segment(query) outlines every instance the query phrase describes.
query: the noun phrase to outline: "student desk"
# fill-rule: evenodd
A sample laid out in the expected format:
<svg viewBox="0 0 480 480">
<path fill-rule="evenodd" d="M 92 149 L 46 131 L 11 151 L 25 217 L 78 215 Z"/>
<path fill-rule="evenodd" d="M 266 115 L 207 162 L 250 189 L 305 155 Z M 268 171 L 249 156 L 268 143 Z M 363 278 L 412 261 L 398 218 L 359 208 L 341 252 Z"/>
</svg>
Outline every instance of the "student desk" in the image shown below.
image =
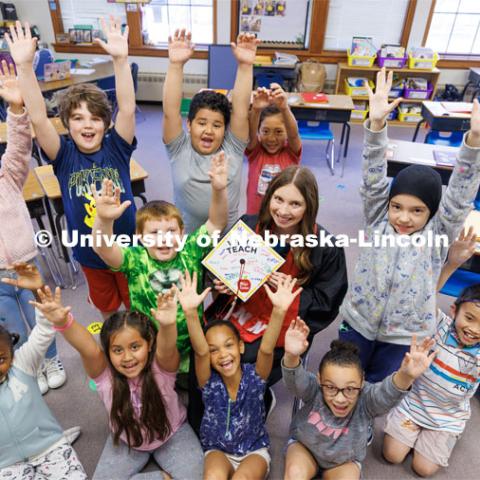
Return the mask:
<svg viewBox="0 0 480 480">
<path fill-rule="evenodd" d="M 288 102 L 293 114 L 297 120 L 313 121 L 315 122 L 322 121 L 334 123 L 339 123 L 343 124 L 340 144 L 342 145 L 345 137 L 344 154 L 344 158 L 347 155 L 350 131 L 350 127 L 349 123 L 351 112 L 354 108 L 353 102 L 351 97 L 347 95 L 327 95 L 328 99 L 328 103 L 304 104 L 300 93 L 288 93 Z"/>
<path fill-rule="evenodd" d="M 59 117 L 55 117 L 48 120 L 52 123 L 56 130 L 59 135 L 66 135 L 68 132 L 66 128 L 63 125 Z M 4 144 L 7 143 L 7 122 L 0 122 L 0 144 Z M 35 138 L 35 133 L 32 125 L 32 138 Z"/>
<path fill-rule="evenodd" d="M 470 114 L 464 113 L 454 113 L 448 112 L 442 104 L 444 102 L 424 101 L 422 104 L 422 108 L 421 113 L 423 120 L 417 123 L 412 140 L 415 143 L 421 123 L 427 122 L 430 126 L 431 130 L 448 132 L 459 131 L 468 131 L 470 127 Z M 449 102 L 447 103 L 453 107 L 457 104 L 460 105 L 465 102 Z"/>
<path fill-rule="evenodd" d="M 92 67 L 87 67 L 96 70 L 92 73 L 87 75 L 72 74 L 70 78 L 64 80 L 52 81 L 51 82 L 39 81 L 40 88 L 43 93 L 64 89 L 76 84 L 87 83 L 93 83 L 114 76 L 113 61 L 109 61 L 93 65 Z"/>
</svg>

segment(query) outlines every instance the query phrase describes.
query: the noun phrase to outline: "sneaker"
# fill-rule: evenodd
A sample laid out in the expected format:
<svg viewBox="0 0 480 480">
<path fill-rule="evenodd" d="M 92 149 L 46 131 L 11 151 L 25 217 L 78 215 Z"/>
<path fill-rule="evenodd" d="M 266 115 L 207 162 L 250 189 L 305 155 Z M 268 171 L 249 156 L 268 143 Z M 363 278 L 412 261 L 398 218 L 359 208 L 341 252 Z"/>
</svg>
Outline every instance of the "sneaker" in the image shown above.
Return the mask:
<svg viewBox="0 0 480 480">
<path fill-rule="evenodd" d="M 37 372 L 37 381 L 41 394 L 43 395 L 48 392 L 49 388 L 46 377 L 45 376 L 41 367 Z"/>
<path fill-rule="evenodd" d="M 367 428 L 367 446 L 369 446 L 372 444 L 374 437 L 374 427 L 373 423 L 369 423 L 369 424 Z"/>
<path fill-rule="evenodd" d="M 79 426 L 75 426 L 65 430 L 64 431 L 63 433 L 68 443 L 71 445 L 77 440 L 81 433 L 81 427 Z"/>
<path fill-rule="evenodd" d="M 61 387 L 66 381 L 66 376 L 64 368 L 58 356 L 59 355 L 49 359 L 45 359 L 44 364 L 44 369 L 46 376 L 49 388 L 55 389 Z"/>
<path fill-rule="evenodd" d="M 269 386 L 269 390 L 271 397 L 271 401 L 266 417 L 267 421 L 273 411 L 276 405 L 276 397 L 272 388 L 270 387 Z"/>
</svg>

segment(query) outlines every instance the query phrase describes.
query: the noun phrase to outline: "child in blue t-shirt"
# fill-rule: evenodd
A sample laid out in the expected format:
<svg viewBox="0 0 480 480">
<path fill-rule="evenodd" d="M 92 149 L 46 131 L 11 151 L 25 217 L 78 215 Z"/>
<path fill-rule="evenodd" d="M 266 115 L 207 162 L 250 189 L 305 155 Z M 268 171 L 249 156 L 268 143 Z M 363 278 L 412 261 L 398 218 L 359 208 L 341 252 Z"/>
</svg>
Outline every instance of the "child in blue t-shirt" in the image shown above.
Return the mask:
<svg viewBox="0 0 480 480">
<path fill-rule="evenodd" d="M 186 277 L 181 279 L 181 291 L 178 291 L 178 299 L 185 313 L 192 346 L 195 353 L 195 370 L 198 383 L 202 393 L 205 410 L 200 429 L 200 440 L 205 453 L 204 478 L 211 478 L 215 472 L 223 478 L 230 478 L 235 474 L 250 478 L 263 478 L 267 475 L 270 463 L 269 446 L 269 438 L 265 426 L 264 395 L 273 360 L 273 354 L 286 312 L 302 288 L 293 291 L 296 281 L 289 276 L 279 282 L 276 292 L 272 292 L 269 287 L 264 285 L 273 306 L 271 318 L 262 340 L 255 364 L 241 364 L 241 355 L 244 351 L 244 345 L 236 328 L 229 321 L 217 320 L 209 323 L 203 332 L 198 316 L 197 308 L 209 292 L 210 288 L 197 295 L 197 279 L 195 273 L 192 280 L 187 270 Z"/>
<path fill-rule="evenodd" d="M 47 158 L 51 162 L 60 185 L 69 234 L 73 243 L 83 235 L 91 233 L 96 211 L 95 203 L 91 190 L 91 183 L 100 186 L 104 178 L 110 179 L 120 189 L 122 201 L 131 200 L 131 205 L 115 224 L 114 233 L 133 235 L 135 228 L 135 210 L 131 185 L 129 162 L 132 152 L 136 149 L 135 130 L 135 93 L 130 67 L 128 63 L 128 26 L 122 34 L 120 20 L 110 18 L 109 26 L 102 19 L 102 26 L 107 39 L 107 43 L 99 39 L 95 40 L 113 58 L 118 109 L 113 128 L 111 128 L 112 110 L 106 94 L 93 84 L 75 85 L 66 90 L 60 101 L 59 108 L 62 121 L 69 132 L 69 139 L 61 137 L 48 119 L 43 97 L 32 67 L 37 40 L 31 37 L 28 22 L 23 29 L 19 21 L 6 37 L 12 56 L 16 64 L 21 91 L 35 130 L 37 140 Z M 129 309 L 128 286 L 124 275 L 118 272 L 112 272 L 90 247 L 77 244 L 73 249 L 74 258 L 80 263 L 87 280 L 90 300 L 106 318 L 118 309 L 122 303 Z"/>
</svg>

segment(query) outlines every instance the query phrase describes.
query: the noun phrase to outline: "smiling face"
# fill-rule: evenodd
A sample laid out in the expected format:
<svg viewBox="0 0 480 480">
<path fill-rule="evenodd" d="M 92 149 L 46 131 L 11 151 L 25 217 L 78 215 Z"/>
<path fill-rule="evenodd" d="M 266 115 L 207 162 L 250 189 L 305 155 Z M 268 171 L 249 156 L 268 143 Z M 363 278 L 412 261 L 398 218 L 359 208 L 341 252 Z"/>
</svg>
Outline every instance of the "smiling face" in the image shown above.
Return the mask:
<svg viewBox="0 0 480 480">
<path fill-rule="evenodd" d="M 165 262 L 173 259 L 177 255 L 179 243 L 178 240 L 184 235 L 184 230 L 180 228 L 177 218 L 171 218 L 163 217 L 159 219 L 149 219 L 144 222 L 143 231 L 141 232 L 142 236 L 150 236 L 157 243 L 153 246 L 149 246 L 145 243 L 145 247 L 152 258 L 159 261 Z"/>
<path fill-rule="evenodd" d="M 151 348 L 151 344 L 146 341 L 135 328 L 126 326 L 111 334 L 109 346 L 109 358 L 114 368 L 121 374 L 128 378 L 135 378 L 139 376 L 145 367 L 148 361 L 149 352 Z"/>
<path fill-rule="evenodd" d="M 224 378 L 233 377 L 241 372 L 241 355 L 244 351 L 244 345 L 243 341 L 239 341 L 234 332 L 227 326 L 218 325 L 208 330 L 205 336 L 209 346 L 211 366 Z"/>
<path fill-rule="evenodd" d="M 306 208 L 306 203 L 304 198 L 298 189 L 294 184 L 288 184 L 277 189 L 272 195 L 269 208 L 271 216 L 275 224 L 277 233 L 284 234 L 293 234 L 299 232 L 299 225 L 303 218 Z"/>
<path fill-rule="evenodd" d="M 422 229 L 426 224 L 429 218 L 430 212 L 426 204 L 417 197 L 406 194 L 400 194 L 393 197 L 389 202 L 388 217 L 389 222 L 398 234 L 410 235 Z"/>
<path fill-rule="evenodd" d="M 196 113 L 192 121 L 187 121 L 187 127 L 190 134 L 193 148 L 199 153 L 203 155 L 208 155 L 216 152 L 220 147 L 223 141 L 225 133 L 225 122 L 223 114 L 218 111 L 211 110 L 207 108 L 201 108 Z"/>
<path fill-rule="evenodd" d="M 348 416 L 355 406 L 358 400 L 359 394 L 359 389 L 363 387 L 363 378 L 359 370 L 356 366 L 343 365 L 339 365 L 331 363 L 326 363 L 323 367 L 321 372 L 317 376 L 318 383 L 323 385 L 322 389 L 324 401 L 331 411 L 337 417 L 344 417 Z M 348 389 L 334 395 L 330 392 L 335 388 L 342 389 Z M 346 393 L 350 390 L 350 394 Z"/>
<path fill-rule="evenodd" d="M 455 331 L 461 343 L 466 346 L 471 346 L 480 343 L 480 303 L 466 302 L 458 306 L 453 305 L 451 308 L 452 317 L 455 317 Z"/>
<path fill-rule="evenodd" d="M 83 101 L 80 106 L 72 110 L 71 114 L 68 120 L 68 128 L 70 135 L 78 148 L 83 153 L 90 154 L 99 150 L 105 133 L 105 127 L 104 120 L 99 116 L 92 114 L 88 108 L 87 103 Z"/>
<path fill-rule="evenodd" d="M 278 153 L 284 146 L 287 139 L 287 134 L 282 115 L 280 114 L 270 115 L 265 117 L 262 122 L 259 129 L 259 140 L 264 149 L 271 155 Z"/>
<path fill-rule="evenodd" d="M 4 381 L 12 364 L 13 358 L 11 351 L 11 347 L 4 341 L 0 341 L 0 383 Z"/>
</svg>

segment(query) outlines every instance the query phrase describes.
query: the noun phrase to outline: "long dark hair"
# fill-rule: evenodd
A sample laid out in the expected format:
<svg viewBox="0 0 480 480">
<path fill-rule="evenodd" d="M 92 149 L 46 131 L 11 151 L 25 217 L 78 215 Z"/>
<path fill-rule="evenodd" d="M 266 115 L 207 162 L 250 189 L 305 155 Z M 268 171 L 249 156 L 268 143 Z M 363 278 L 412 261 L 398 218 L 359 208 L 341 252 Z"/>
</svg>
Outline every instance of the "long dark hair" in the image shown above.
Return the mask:
<svg viewBox="0 0 480 480">
<path fill-rule="evenodd" d="M 155 358 L 156 344 L 156 336 L 153 326 L 148 317 L 137 312 L 129 312 L 125 311 L 115 313 L 104 322 L 100 335 L 101 343 L 109 363 L 113 379 L 112 392 L 112 403 L 110 415 L 110 419 L 113 431 L 113 442 L 117 446 L 121 434 L 125 432 L 129 448 L 140 446 L 143 442 L 142 430 L 146 431 L 146 441 L 151 442 L 157 439 L 165 440 L 172 430 L 167 415 L 164 401 L 155 381 L 152 370 L 152 365 Z M 146 364 L 141 374 L 143 382 L 142 387 L 142 408 L 140 418 L 136 418 L 131 400 L 130 388 L 126 377 L 117 371 L 112 365 L 109 353 L 110 341 L 113 334 L 126 327 L 135 328 L 144 340 L 152 344 Z"/>
<path fill-rule="evenodd" d="M 276 190 L 287 185 L 292 184 L 299 190 L 305 201 L 306 209 L 300 224 L 298 233 L 305 239 L 308 234 L 312 234 L 316 232 L 316 219 L 319 207 L 318 198 L 318 186 L 314 175 L 308 168 L 296 166 L 291 166 L 286 168 L 276 176 L 273 179 L 269 185 L 261 204 L 258 221 L 259 234 L 263 236 L 264 232 L 272 226 L 273 221 L 270 212 L 270 204 L 272 197 Z M 313 265 L 310 259 L 311 249 L 305 246 L 301 247 L 292 248 L 293 255 L 295 264 L 300 271 L 298 278 L 298 285 L 306 283 L 313 268 Z"/>
</svg>

